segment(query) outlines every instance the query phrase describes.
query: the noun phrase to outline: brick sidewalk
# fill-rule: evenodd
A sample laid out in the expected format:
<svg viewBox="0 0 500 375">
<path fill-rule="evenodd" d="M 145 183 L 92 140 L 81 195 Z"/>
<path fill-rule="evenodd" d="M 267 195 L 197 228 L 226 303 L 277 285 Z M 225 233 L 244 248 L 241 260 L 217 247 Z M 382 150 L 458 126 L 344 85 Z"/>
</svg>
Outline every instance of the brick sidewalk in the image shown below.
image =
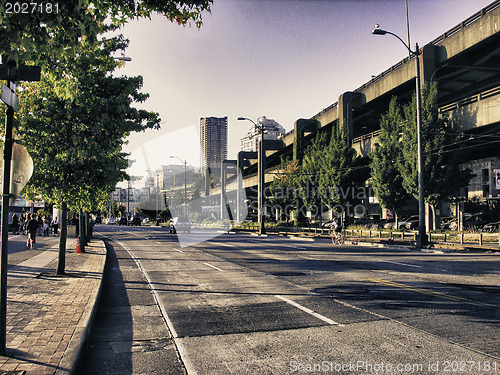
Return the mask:
<svg viewBox="0 0 500 375">
<path fill-rule="evenodd" d="M 8 270 L 7 315 L 7 356 L 0 356 L 0 374 L 65 374 L 71 372 L 85 338 L 94 307 L 100 288 L 106 257 L 106 250 L 103 242 L 95 239 L 86 247 L 86 253 L 74 254 L 74 240 L 68 240 L 68 248 L 66 254 L 66 272 L 68 276 L 61 277 L 55 275 L 57 264 L 57 248 L 53 248 Z"/>
</svg>

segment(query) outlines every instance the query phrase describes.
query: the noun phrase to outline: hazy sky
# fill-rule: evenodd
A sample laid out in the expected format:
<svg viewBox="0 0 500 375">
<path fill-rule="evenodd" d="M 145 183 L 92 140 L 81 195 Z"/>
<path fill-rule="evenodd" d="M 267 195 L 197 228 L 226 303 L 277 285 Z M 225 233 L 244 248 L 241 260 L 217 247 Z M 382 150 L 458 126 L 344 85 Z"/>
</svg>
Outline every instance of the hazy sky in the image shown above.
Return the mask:
<svg viewBox="0 0 500 375">
<path fill-rule="evenodd" d="M 239 115 L 257 120 L 261 115 L 274 119 L 289 131 L 298 118 L 309 118 L 335 102 L 343 92 L 354 90 L 406 56 L 408 52 L 398 40 L 390 36 L 377 36 L 370 34 L 376 22 L 384 29 L 394 32 L 406 40 L 406 21 L 405 0 L 214 0 L 211 13 L 204 14 L 204 23 L 201 29 L 173 24 L 161 16 L 129 23 L 121 31 L 131 42 L 125 54 L 133 59 L 118 74 L 144 76 L 144 90 L 152 96 L 142 107 L 159 113 L 163 121 L 161 130 L 133 135 L 126 149 L 137 160 L 135 174 L 146 165 L 153 169 L 174 162 L 169 156 L 174 155 L 187 160 L 189 164 L 199 164 L 199 145 L 196 133 L 201 117 L 228 117 L 229 158 L 233 160 L 240 149 L 240 140 L 248 130 L 251 122 L 237 121 Z M 493 0 L 408 0 L 409 6 L 412 49 L 417 43 L 424 45 L 489 4 Z"/>
</svg>

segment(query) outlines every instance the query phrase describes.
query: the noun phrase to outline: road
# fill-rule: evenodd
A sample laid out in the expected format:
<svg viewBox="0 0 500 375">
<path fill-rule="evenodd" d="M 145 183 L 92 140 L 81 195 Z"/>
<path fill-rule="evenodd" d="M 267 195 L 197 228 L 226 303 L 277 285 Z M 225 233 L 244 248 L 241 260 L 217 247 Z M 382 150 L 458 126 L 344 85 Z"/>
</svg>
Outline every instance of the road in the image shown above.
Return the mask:
<svg viewBox="0 0 500 375">
<path fill-rule="evenodd" d="M 97 226 L 96 230 L 107 242 L 115 257 L 109 270 L 115 274 L 102 298 L 103 309 L 96 319 L 96 325 L 81 372 L 107 373 L 272 374 L 321 372 L 344 373 L 437 373 L 500 374 L 500 341 L 498 337 L 500 296 L 499 255 L 471 253 L 441 254 L 345 245 L 335 247 L 328 243 L 306 242 L 280 237 L 258 237 L 247 234 L 224 234 L 197 244 L 197 238 L 210 236 L 200 230 L 188 235 L 193 245 L 183 248 L 165 228 Z"/>
</svg>

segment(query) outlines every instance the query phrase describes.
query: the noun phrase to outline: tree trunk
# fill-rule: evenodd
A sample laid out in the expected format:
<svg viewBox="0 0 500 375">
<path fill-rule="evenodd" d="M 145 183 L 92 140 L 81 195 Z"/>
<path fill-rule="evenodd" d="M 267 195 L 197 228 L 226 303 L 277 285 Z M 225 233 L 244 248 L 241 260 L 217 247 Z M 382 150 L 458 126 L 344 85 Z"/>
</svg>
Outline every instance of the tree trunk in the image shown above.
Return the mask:
<svg viewBox="0 0 500 375">
<path fill-rule="evenodd" d="M 85 251 L 85 242 L 86 244 L 85 237 L 85 223 L 84 214 L 82 209 L 80 209 L 79 214 L 79 237 L 80 249 L 83 254 Z"/>
<path fill-rule="evenodd" d="M 65 254 L 66 250 L 67 232 L 68 225 L 67 216 L 67 204 L 63 200 L 61 208 L 61 218 L 60 222 L 61 226 L 60 230 L 59 253 L 57 271 L 56 273 L 59 275 L 65 275 Z"/>
</svg>

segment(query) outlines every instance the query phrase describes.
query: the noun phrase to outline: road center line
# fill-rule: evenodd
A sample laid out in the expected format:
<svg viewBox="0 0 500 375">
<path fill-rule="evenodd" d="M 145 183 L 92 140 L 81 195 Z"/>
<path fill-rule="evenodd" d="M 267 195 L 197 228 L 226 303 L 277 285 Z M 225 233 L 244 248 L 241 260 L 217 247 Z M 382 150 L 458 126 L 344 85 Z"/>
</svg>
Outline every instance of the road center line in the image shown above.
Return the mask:
<svg viewBox="0 0 500 375">
<path fill-rule="evenodd" d="M 412 291 L 419 293 L 433 296 L 443 298 L 449 300 L 455 301 L 466 302 L 476 304 L 474 301 L 468 299 L 455 296 L 443 293 L 433 291 L 428 289 L 424 289 L 410 286 L 403 284 L 381 279 L 363 278 L 363 279 L 374 283 L 378 283 L 398 288 L 400 288 Z"/>
<path fill-rule="evenodd" d="M 172 249 L 180 253 L 184 253 L 185 252 L 176 248 L 174 248 Z"/>
<path fill-rule="evenodd" d="M 157 241 L 157 245 L 158 244 L 162 245 L 162 242 Z"/>
<path fill-rule="evenodd" d="M 422 266 L 415 265 L 402 263 L 390 261 L 382 261 L 382 262 L 394 264 L 399 265 L 411 267 L 418 268 L 422 268 Z"/>
<path fill-rule="evenodd" d="M 205 262 L 202 264 L 204 264 L 215 269 L 219 271 L 224 272 L 223 270 L 215 266 Z"/>
<path fill-rule="evenodd" d="M 331 325 L 334 325 L 341 326 L 341 324 L 330 319 L 324 316 L 293 301 L 285 297 L 279 295 L 275 295 L 275 297 L 311 315 Z"/>
</svg>

